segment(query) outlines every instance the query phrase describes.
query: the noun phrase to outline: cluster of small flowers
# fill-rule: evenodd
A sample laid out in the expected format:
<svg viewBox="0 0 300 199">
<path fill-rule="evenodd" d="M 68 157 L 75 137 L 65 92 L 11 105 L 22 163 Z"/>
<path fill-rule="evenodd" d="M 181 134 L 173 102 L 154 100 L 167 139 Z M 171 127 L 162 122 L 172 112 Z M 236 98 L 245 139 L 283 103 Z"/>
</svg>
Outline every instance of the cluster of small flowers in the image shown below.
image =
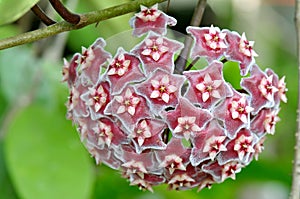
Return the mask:
<svg viewBox="0 0 300 199">
<path fill-rule="evenodd" d="M 114 57 L 104 50 L 105 42 L 100 38 L 88 48 L 83 48 L 81 53 L 76 53 L 69 62 L 65 60 L 63 71 L 63 81 L 67 82 L 70 89 L 70 95 L 67 105 L 67 118 L 72 120 L 78 128 L 81 138 L 88 150 L 98 163 L 103 163 L 114 169 L 122 170 L 122 175 L 129 180 L 131 185 L 137 185 L 142 189 L 152 190 L 152 186 L 164 183 L 168 184 L 171 189 L 181 190 L 196 187 L 200 190 L 205 187 L 209 187 L 214 183 L 220 183 L 229 178 L 235 179 L 235 175 L 261 153 L 266 134 L 274 134 L 275 125 L 279 120 L 278 116 L 280 101 L 287 102 L 284 78 L 280 79 L 270 68 L 263 72 L 255 63 L 254 57 L 258 56 L 253 49 L 253 42 L 246 39 L 245 34 L 240 35 L 236 32 L 220 29 L 216 27 L 187 27 L 187 32 L 194 38 L 194 44 L 191 50 L 191 59 L 202 57 L 206 58 L 208 64 L 204 69 L 187 71 L 182 74 L 174 74 L 174 54 L 183 48 L 183 43 L 166 38 L 167 25 L 176 25 L 176 20 L 157 9 L 157 4 L 150 8 L 141 6 L 141 11 L 132 18 L 130 23 L 133 28 L 133 35 L 139 37 L 146 35 L 143 41 L 137 45 L 129 52 L 120 47 Z M 240 84 L 243 90 L 239 92 L 223 79 L 223 60 L 238 62 L 243 77 Z"/>
</svg>

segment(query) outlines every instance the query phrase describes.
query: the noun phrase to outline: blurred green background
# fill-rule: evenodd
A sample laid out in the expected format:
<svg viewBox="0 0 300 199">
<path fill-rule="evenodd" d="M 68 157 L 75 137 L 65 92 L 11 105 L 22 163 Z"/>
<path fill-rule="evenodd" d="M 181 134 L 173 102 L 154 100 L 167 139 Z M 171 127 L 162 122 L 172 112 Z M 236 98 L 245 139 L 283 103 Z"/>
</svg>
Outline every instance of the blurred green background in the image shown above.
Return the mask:
<svg viewBox="0 0 300 199">
<path fill-rule="evenodd" d="M 120 177 L 120 173 L 109 168 L 104 165 L 96 166 L 94 161 L 81 143 L 75 128 L 70 121 L 65 119 L 66 109 L 64 105 L 67 100 L 68 92 L 66 85 L 60 82 L 63 57 L 70 58 L 72 54 L 81 50 L 81 46 L 88 46 L 98 37 L 103 37 L 113 43 L 129 48 L 130 42 L 123 39 L 116 41 L 117 35 L 130 29 L 128 22 L 132 14 L 125 15 L 77 30 L 31 44 L 0 51 L 0 199 L 45 199 L 49 198 L 66 199 L 122 198 L 147 199 L 183 198 L 188 199 L 251 199 L 287 199 L 291 183 L 294 136 L 296 129 L 297 85 L 296 39 L 293 21 L 294 15 L 294 5 L 292 0 L 208 0 L 208 6 L 206 10 L 202 25 L 213 25 L 234 30 L 240 33 L 245 32 L 248 40 L 255 40 L 255 51 L 260 55 L 256 60 L 261 68 L 271 67 L 280 77 L 285 76 L 288 88 L 288 103 L 281 106 L 280 116 L 281 120 L 276 127 L 276 134 L 267 138 L 265 145 L 265 150 L 260 156 L 259 161 L 254 161 L 239 173 L 236 180 L 228 180 L 221 184 L 216 184 L 210 189 L 206 189 L 199 192 L 195 190 L 185 191 L 169 191 L 166 186 L 159 186 L 154 188 L 154 193 L 139 191 L 137 187 L 130 187 L 128 182 Z M 179 19 L 175 31 L 185 32 L 185 28 L 188 24 L 197 0 L 171 0 L 168 14 Z M 0 39 L 40 27 L 40 21 L 29 12 L 16 22 L 8 25 L 0 26 Z M 65 2 L 68 7 L 81 13 L 120 4 L 130 0 L 69 0 Z M 231 79 L 233 84 L 238 81 L 237 71 L 230 68 L 225 71 L 226 77 Z M 54 18 L 60 20 L 47 5 L 47 1 L 40 1 L 41 6 Z M 115 53 L 114 48 L 108 46 L 107 49 Z M 167 4 L 161 4 L 164 10 Z"/>
</svg>

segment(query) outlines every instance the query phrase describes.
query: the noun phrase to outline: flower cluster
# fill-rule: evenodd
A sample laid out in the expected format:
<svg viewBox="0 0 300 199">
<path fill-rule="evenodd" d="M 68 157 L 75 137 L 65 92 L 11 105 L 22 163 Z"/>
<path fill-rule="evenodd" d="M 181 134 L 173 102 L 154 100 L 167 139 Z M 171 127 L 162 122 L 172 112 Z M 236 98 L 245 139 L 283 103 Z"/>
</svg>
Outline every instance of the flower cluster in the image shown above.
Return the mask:
<svg viewBox="0 0 300 199">
<path fill-rule="evenodd" d="M 82 140 L 90 153 L 95 159 L 98 164 L 103 163 L 114 169 L 120 170 L 123 176 L 129 180 L 131 185 L 136 185 L 140 188 L 152 191 L 152 187 L 164 183 L 168 184 L 171 189 L 182 190 L 196 187 L 200 190 L 205 187 L 209 187 L 214 183 L 220 183 L 229 178 L 235 179 L 235 174 L 248 164 L 262 152 L 265 135 L 274 133 L 276 124 L 279 120 L 278 116 L 280 101 L 287 102 L 284 78 L 280 79 L 270 68 L 263 72 L 255 62 L 256 53 L 253 48 L 254 42 L 247 40 L 245 34 L 240 35 L 236 32 L 220 29 L 216 27 L 187 27 L 187 31 L 194 39 L 194 44 L 191 50 L 191 60 L 203 56 L 207 61 L 207 65 L 204 69 L 185 71 L 181 74 L 174 74 L 174 55 L 185 46 L 181 43 L 166 37 L 166 25 L 176 25 L 176 20 L 157 9 L 156 5 L 150 8 L 141 6 L 141 11 L 132 18 L 130 22 L 133 29 L 133 36 L 145 38 L 129 52 L 120 47 L 114 57 L 104 49 L 105 41 L 100 38 L 88 48 L 83 48 L 81 53 L 76 53 L 69 62 L 65 60 L 63 71 L 63 81 L 67 82 L 70 89 L 70 95 L 67 104 L 67 118 L 72 120 L 76 124 Z M 240 83 L 242 90 L 237 90 L 223 79 L 223 63 L 227 61 L 233 61 L 239 64 L 242 79 Z"/>
</svg>

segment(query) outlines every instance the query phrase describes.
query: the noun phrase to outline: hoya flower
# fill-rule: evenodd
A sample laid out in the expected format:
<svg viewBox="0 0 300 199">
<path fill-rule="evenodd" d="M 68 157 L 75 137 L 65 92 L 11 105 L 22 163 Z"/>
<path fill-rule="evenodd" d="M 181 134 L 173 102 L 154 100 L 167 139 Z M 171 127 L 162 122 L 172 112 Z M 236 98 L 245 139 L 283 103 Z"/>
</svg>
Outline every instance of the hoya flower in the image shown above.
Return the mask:
<svg viewBox="0 0 300 199">
<path fill-rule="evenodd" d="M 108 67 L 106 72 L 107 78 L 109 81 L 111 85 L 112 92 L 113 94 L 121 91 L 124 87 L 130 83 L 138 82 L 144 79 L 145 77 L 141 70 L 140 65 L 140 60 L 135 56 L 126 52 L 125 51 L 124 49 L 120 47 L 115 57 L 110 63 Z"/>
<path fill-rule="evenodd" d="M 164 107 L 175 106 L 178 102 L 178 98 L 180 95 L 180 91 L 185 78 L 179 75 L 170 74 L 162 70 L 157 69 L 147 80 L 136 86 L 137 90 L 137 91 L 147 98 L 152 107 L 150 107 L 156 111 L 154 112 L 158 112 L 164 109 L 162 108 Z"/>
<path fill-rule="evenodd" d="M 279 109 L 276 109 L 272 111 L 268 114 L 266 116 L 264 123 L 264 127 L 267 133 L 270 134 L 274 135 L 275 131 L 275 126 L 278 121 L 280 121 L 280 118 L 278 116 Z"/>
<path fill-rule="evenodd" d="M 206 188 L 210 189 L 214 183 L 217 183 L 213 180 L 212 176 L 204 172 L 201 172 L 200 175 L 200 179 L 202 180 L 198 180 L 199 183 L 197 192 L 201 191 L 202 189 Z"/>
<path fill-rule="evenodd" d="M 102 116 L 103 116 L 104 112 L 104 110 L 111 99 L 110 92 L 110 88 L 108 83 L 106 82 L 101 82 L 95 87 L 88 87 L 88 91 L 81 96 L 81 98 L 85 101 L 85 105 L 90 108 L 92 120 L 93 119 L 97 119 Z"/>
<path fill-rule="evenodd" d="M 219 153 L 223 151 L 227 151 L 226 144 L 227 146 L 227 138 L 225 130 L 219 125 L 217 121 L 214 120 L 210 122 L 206 128 L 199 132 L 193 137 L 192 141 L 193 147 L 191 153 L 190 159 L 192 166 L 196 166 L 207 160 L 209 160 L 213 161 Z"/>
<path fill-rule="evenodd" d="M 227 45 L 225 40 L 226 34 L 226 33 L 222 31 L 217 27 L 212 26 L 210 27 L 202 27 L 200 28 L 191 26 L 187 27 L 187 33 L 191 34 L 194 40 L 194 44 L 191 51 L 191 58 L 201 57 L 202 56 L 206 57 L 206 58 L 208 62 L 212 62 L 213 60 L 217 60 L 221 58 L 226 50 L 227 50 Z"/>
<path fill-rule="evenodd" d="M 172 138 L 170 142 L 167 144 L 167 148 L 164 150 L 156 151 L 156 156 L 159 161 L 159 168 L 167 170 L 168 174 L 173 174 L 175 170 L 180 170 L 185 171 L 189 160 L 190 150 L 184 147 L 181 141 L 181 139 L 176 138 Z"/>
<path fill-rule="evenodd" d="M 180 190 L 184 188 L 185 187 L 190 188 L 193 182 L 194 184 L 195 180 L 190 176 L 186 173 L 181 173 L 183 174 L 178 174 L 171 178 L 168 183 L 171 189 L 178 190 Z"/>
<path fill-rule="evenodd" d="M 244 166 L 240 163 L 236 161 L 229 162 L 223 165 L 221 165 L 217 162 L 216 161 L 207 164 L 202 167 L 203 171 L 208 173 L 211 174 L 215 182 L 223 182 L 225 179 L 230 178 L 234 180 L 236 178 L 236 174 L 240 172 L 242 167 Z"/>
<path fill-rule="evenodd" d="M 100 149 L 100 148 L 93 144 L 88 141 L 86 142 L 86 146 L 91 155 L 95 158 L 96 162 L 96 164 L 104 163 L 105 164 L 111 168 L 114 169 L 119 169 L 121 165 L 122 162 L 114 156 L 115 150 L 115 149 L 111 147 L 109 148 L 105 147 Z"/>
<path fill-rule="evenodd" d="M 275 88 L 278 89 L 278 92 L 275 92 L 274 95 L 274 102 L 275 102 L 274 106 L 278 107 L 279 106 L 281 101 L 285 103 L 287 103 L 287 99 L 286 92 L 289 90 L 286 87 L 285 76 L 284 76 L 280 79 L 279 79 L 277 74 L 271 69 L 267 68 L 266 70 L 266 74 L 269 76 L 273 76 L 273 80 L 272 82 Z"/>
<path fill-rule="evenodd" d="M 67 103 L 67 116 L 75 125 L 81 140 L 98 165 L 102 163 L 112 168 L 119 170 L 131 185 L 136 185 L 139 189 L 153 191 L 153 186 L 165 184 L 171 189 L 180 190 L 198 188 L 198 191 L 215 183 L 220 183 L 229 178 L 235 179 L 235 175 L 262 152 L 265 138 L 269 134 L 274 134 L 276 124 L 279 120 L 280 102 L 287 102 L 285 77 L 279 79 L 277 74 L 269 68 L 262 72 L 255 63 L 256 53 L 253 49 L 254 42 L 247 40 L 245 34 L 240 35 L 234 31 L 222 30 L 217 27 L 188 27 L 187 31 L 194 39 L 190 58 L 195 59 L 192 64 L 203 58 L 209 63 L 206 67 L 199 70 L 195 66 L 193 71 L 176 71 L 184 74 L 174 74 L 174 61 L 177 51 L 183 48 L 183 44 L 166 36 L 166 26 L 175 24 L 176 20 L 159 11 L 156 5 L 150 8 L 141 6 L 141 11 L 131 19 L 134 35 L 139 37 L 147 33 L 141 42 L 127 52 L 120 46 L 114 57 L 105 51 L 105 42 L 102 38 L 98 39 L 89 47 L 83 47 L 81 53 L 76 53 L 70 61 L 64 60 L 63 72 L 63 81 L 67 82 L 70 91 Z M 240 91 L 232 86 L 229 80 L 225 82 L 223 72 L 223 60 L 240 64 L 241 78 Z"/>
<path fill-rule="evenodd" d="M 288 89 L 286 88 L 285 77 L 284 75 L 279 81 L 277 87 L 278 89 L 278 93 L 281 100 L 282 101 L 285 103 L 287 103 L 286 91 L 287 93 Z"/>
<path fill-rule="evenodd" d="M 243 165 L 237 162 L 230 162 L 228 163 L 224 165 L 223 164 L 222 172 L 221 181 L 223 181 L 228 178 L 232 178 L 234 181 L 236 177 L 236 173 L 239 173 L 243 167 Z"/>
<path fill-rule="evenodd" d="M 246 98 L 246 96 L 242 96 L 240 99 L 236 100 L 232 100 L 231 103 L 230 105 L 229 103 L 229 110 L 232 119 L 238 119 L 242 122 L 244 123 L 248 123 L 249 118 L 248 117 L 250 112 L 253 111 L 253 108 L 247 105 Z"/>
<path fill-rule="evenodd" d="M 255 151 L 253 155 L 252 156 L 256 159 L 254 160 L 258 160 L 259 155 L 264 149 L 264 142 L 266 138 L 267 137 L 263 137 L 259 139 L 259 141 L 255 144 L 254 149 Z"/>
<path fill-rule="evenodd" d="M 242 161 L 248 152 L 249 153 L 254 153 L 255 151 L 252 145 L 253 141 L 253 136 L 248 136 L 242 135 L 235 140 L 234 148 L 233 148 L 238 154 L 239 159 Z"/>
<path fill-rule="evenodd" d="M 281 120 L 280 119 L 278 116 L 278 114 L 280 109 L 262 109 L 253 119 L 251 127 L 251 131 L 260 137 L 264 136 L 267 132 L 267 134 L 272 134 L 272 136 L 275 132 L 275 127 L 277 122 Z"/>
<path fill-rule="evenodd" d="M 253 110 L 253 109 L 249 104 L 249 96 L 240 93 L 236 91 L 234 91 L 234 95 L 231 97 L 227 98 L 214 109 L 214 114 L 216 118 L 221 120 L 224 124 L 225 128 L 226 129 L 228 133 L 228 137 L 232 139 L 236 136 L 236 134 L 240 129 L 245 127 L 248 128 L 250 124 L 250 114 Z"/>
<path fill-rule="evenodd" d="M 145 118 L 151 116 L 149 109 L 144 98 L 136 93 L 134 88 L 129 86 L 124 88 L 122 92 L 118 95 L 114 96 L 112 101 L 109 103 L 104 111 L 105 114 L 109 114 L 114 116 L 120 119 L 120 120 L 128 130 L 132 130 L 136 126 L 135 125 L 140 119 Z"/>
<path fill-rule="evenodd" d="M 142 154 L 135 153 L 135 150 L 131 148 L 127 147 L 123 147 L 122 150 L 122 154 L 117 154 L 118 158 L 119 158 L 124 162 L 121 166 L 124 172 L 124 176 L 128 178 L 129 178 L 133 175 L 138 175 L 142 179 L 144 179 L 145 175 L 151 173 L 155 167 L 154 155 L 153 152 L 149 152 L 141 153 Z"/>
<path fill-rule="evenodd" d="M 185 97 L 189 98 L 192 103 L 197 103 L 203 108 L 209 109 L 215 105 L 220 100 L 229 96 L 232 96 L 232 92 L 230 88 L 224 79 L 222 74 L 223 64 L 217 61 L 214 61 L 204 69 L 196 71 L 186 71 L 183 73 L 187 78 L 189 82 L 189 85 L 187 93 L 186 92 Z"/>
<path fill-rule="evenodd" d="M 97 126 L 93 128 L 97 141 L 96 146 L 100 148 L 103 148 L 105 144 L 106 145 L 109 147 L 110 147 L 112 143 L 113 145 L 117 146 L 122 143 L 125 143 L 126 141 L 126 137 L 119 127 L 115 124 L 109 119 L 105 118 L 98 119 Z"/>
<path fill-rule="evenodd" d="M 197 168 L 196 168 L 189 164 L 187 166 L 185 171 L 181 170 L 178 170 L 174 171 L 174 173 L 166 175 L 166 178 L 168 182 L 169 188 L 175 190 L 184 190 L 189 189 L 195 187 L 199 184 L 196 180 L 195 178 L 198 173 L 196 172 L 198 172 Z"/>
<path fill-rule="evenodd" d="M 152 186 L 155 186 L 160 184 L 164 182 L 165 182 L 165 178 L 159 175 L 149 174 L 144 174 L 142 179 L 139 175 L 131 175 L 129 181 L 130 181 L 130 185 L 134 185 L 138 186 L 140 190 L 147 190 L 151 192 L 154 192 Z"/>
<path fill-rule="evenodd" d="M 158 68 L 160 68 L 170 72 L 173 72 L 174 68 L 174 54 L 178 51 L 183 48 L 183 44 L 174 40 L 169 39 L 160 35 L 155 34 L 151 31 L 146 38 L 132 50 L 133 53 L 139 56 L 144 64 L 144 66 L 146 74 L 148 74 L 154 71 Z"/>
<path fill-rule="evenodd" d="M 65 59 L 64 58 L 64 63 L 62 71 L 63 79 L 62 77 L 62 82 L 67 82 L 69 87 L 69 88 L 73 86 L 74 86 L 75 81 L 77 77 L 77 72 L 76 70 L 78 66 L 77 60 L 79 59 L 80 54 L 78 53 L 76 53 L 72 58 L 70 62 L 70 63 Z"/>
<path fill-rule="evenodd" d="M 254 113 L 256 113 L 261 109 L 265 107 L 269 108 L 270 107 L 274 106 L 275 101 L 274 100 L 274 94 L 279 91 L 278 90 L 274 84 L 274 76 L 272 75 L 269 76 L 261 71 L 257 65 L 253 65 L 253 67 L 251 71 L 251 76 L 246 78 L 243 78 L 241 82 L 241 86 L 247 91 L 248 91 L 251 96 L 251 105 L 254 109 Z"/>
<path fill-rule="evenodd" d="M 250 68 L 251 68 L 255 61 L 254 58 L 258 56 L 256 52 L 255 52 L 253 48 L 254 42 L 252 41 L 247 41 L 246 37 L 244 32 L 241 37 L 237 32 L 225 30 L 226 36 L 226 40 L 228 43 L 228 49 L 226 52 L 226 59 L 230 60 L 231 61 L 235 61 L 239 62 L 240 70 L 241 75 L 244 76 L 248 73 Z"/>
<path fill-rule="evenodd" d="M 254 148 L 254 144 L 255 144 L 257 139 L 249 130 L 245 129 L 241 129 L 238 133 L 236 137 L 227 144 L 227 150 L 221 153 L 218 157 L 218 162 L 221 164 L 226 164 L 227 162 L 236 161 L 241 162 L 246 165 L 250 162 L 250 155 L 255 152 Z"/>
<path fill-rule="evenodd" d="M 83 74 L 81 76 L 85 78 L 83 79 L 87 79 L 86 81 L 88 85 L 92 84 L 96 84 L 100 76 L 101 70 L 101 66 L 102 66 L 106 63 L 107 59 L 111 58 L 111 54 L 104 50 L 106 43 L 102 38 L 98 38 L 89 48 L 83 48 L 83 51 L 81 55 L 77 61 L 81 66 L 78 72 Z"/>
<path fill-rule="evenodd" d="M 175 109 L 176 110 L 169 111 L 165 113 L 165 116 L 174 136 L 180 138 L 184 138 L 188 141 L 192 135 L 193 136 L 192 134 L 196 134 L 201 131 L 206 124 L 212 119 L 212 115 L 206 110 L 199 108 L 196 107 L 192 104 L 186 99 L 181 97 L 180 99 L 179 97 L 179 102 Z"/>
<path fill-rule="evenodd" d="M 133 132 L 134 133 L 129 134 L 128 137 L 133 139 L 136 149 L 137 153 L 141 153 L 143 151 L 147 149 L 161 149 L 161 150 L 166 148 L 166 144 L 163 142 L 162 138 L 162 134 L 166 127 L 166 124 L 160 120 L 156 119 L 142 119 L 136 126 L 136 127 Z"/>
<path fill-rule="evenodd" d="M 133 29 L 133 35 L 136 36 L 141 36 L 146 33 L 152 31 L 158 34 L 162 35 L 166 34 L 166 29 L 167 25 L 172 26 L 176 25 L 177 21 L 176 19 L 167 15 L 159 10 L 158 9 L 158 4 L 154 4 L 151 8 L 144 7 L 146 6 L 141 5 L 141 11 L 131 18 L 130 23 L 130 24 Z"/>
</svg>

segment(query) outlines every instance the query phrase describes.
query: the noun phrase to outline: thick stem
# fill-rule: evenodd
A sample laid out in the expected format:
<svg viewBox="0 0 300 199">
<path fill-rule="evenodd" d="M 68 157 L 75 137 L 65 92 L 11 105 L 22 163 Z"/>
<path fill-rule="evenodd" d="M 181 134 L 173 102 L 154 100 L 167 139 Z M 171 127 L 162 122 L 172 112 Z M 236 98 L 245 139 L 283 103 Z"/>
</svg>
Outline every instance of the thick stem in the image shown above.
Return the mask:
<svg viewBox="0 0 300 199">
<path fill-rule="evenodd" d="M 297 36 L 297 40 L 298 60 L 298 101 L 297 120 L 297 124 L 298 126 L 296 134 L 296 138 L 295 151 L 293 167 L 293 175 L 292 186 L 290 195 L 290 199 L 299 199 L 300 197 L 300 0 L 296 0 L 296 8 L 295 21 Z"/>
<path fill-rule="evenodd" d="M 95 11 L 80 15 L 81 19 L 79 23 L 75 25 L 69 23 L 64 21 L 55 24 L 44 28 L 25 33 L 12 37 L 0 40 L 0 50 L 37 41 L 41 39 L 45 38 L 64 32 L 79 29 L 91 24 L 125 14 L 139 10 L 141 4 L 147 6 L 151 6 L 157 3 L 161 3 L 167 0 L 136 0 L 131 2 L 112 7 L 106 9 Z"/>
<path fill-rule="evenodd" d="M 71 12 L 64 6 L 60 0 L 49 0 L 49 1 L 53 7 L 64 20 L 72 24 L 78 24 L 80 20 L 80 15 L 76 14 L 75 14 Z"/>
<path fill-rule="evenodd" d="M 37 4 L 35 5 L 31 8 L 31 10 L 44 24 L 48 26 L 51 25 L 55 24 L 56 22 L 47 16 L 40 7 Z"/>
<path fill-rule="evenodd" d="M 187 63 L 187 59 L 189 55 L 191 47 L 193 43 L 193 40 L 191 36 L 189 35 L 188 34 L 185 38 L 184 47 L 177 59 L 175 63 L 175 73 L 181 74 L 185 69 Z M 205 0 L 199 0 L 194 12 L 190 25 L 193 26 L 199 26 L 201 22 L 206 5 L 207 1 Z"/>
</svg>

